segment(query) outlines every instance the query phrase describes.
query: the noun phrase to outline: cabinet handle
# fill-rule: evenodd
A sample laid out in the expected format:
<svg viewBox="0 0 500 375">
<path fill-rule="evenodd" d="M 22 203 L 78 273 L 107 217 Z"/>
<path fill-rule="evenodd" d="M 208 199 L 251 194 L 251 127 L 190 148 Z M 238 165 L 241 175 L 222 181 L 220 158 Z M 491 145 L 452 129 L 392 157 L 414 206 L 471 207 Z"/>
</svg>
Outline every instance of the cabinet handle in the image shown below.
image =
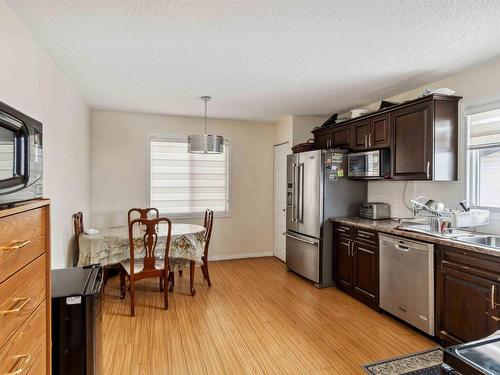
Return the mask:
<svg viewBox="0 0 500 375">
<path fill-rule="evenodd" d="M 490 300 L 491 308 L 492 310 L 496 309 L 496 307 L 500 305 L 500 304 L 496 303 L 495 299 L 496 289 L 495 285 L 492 285 L 491 288 L 491 296 Z"/>
<path fill-rule="evenodd" d="M 29 362 L 30 362 L 31 358 L 31 354 L 27 354 L 25 355 L 19 355 L 14 357 L 16 360 L 16 365 L 19 363 L 21 359 L 24 359 L 23 363 L 22 361 L 22 366 L 20 367 L 15 371 L 4 374 L 5 375 L 18 375 L 22 373 Z"/>
<path fill-rule="evenodd" d="M 5 314 L 16 313 L 20 311 L 30 302 L 30 298 L 14 298 L 13 300 L 15 303 L 16 306 L 19 301 L 24 301 L 16 308 L 11 309 L 7 310 L 4 310 L 0 311 L 0 314 Z"/>
<path fill-rule="evenodd" d="M 346 229 L 338 228 L 337 227 L 337 231 L 344 233 L 348 232 L 347 231 Z"/>
<path fill-rule="evenodd" d="M 426 169 L 427 179 L 430 179 L 430 161 L 428 161 L 427 164 Z"/>
<path fill-rule="evenodd" d="M 31 241 L 27 240 L 15 240 L 13 241 L 12 241 L 10 246 L 2 246 L 1 245 L 0 250 L 15 250 L 20 249 L 28 245 Z"/>
<path fill-rule="evenodd" d="M 368 144 L 370 148 L 372 146 L 371 142 L 372 144 L 371 139 L 371 132 L 368 136 Z"/>
<path fill-rule="evenodd" d="M 355 256 L 354 255 L 354 241 L 351 241 L 351 257 Z"/>
<path fill-rule="evenodd" d="M 364 234 L 363 234 L 359 232 L 358 233 L 358 237 L 364 238 L 367 239 L 371 239 L 371 236 Z"/>
</svg>

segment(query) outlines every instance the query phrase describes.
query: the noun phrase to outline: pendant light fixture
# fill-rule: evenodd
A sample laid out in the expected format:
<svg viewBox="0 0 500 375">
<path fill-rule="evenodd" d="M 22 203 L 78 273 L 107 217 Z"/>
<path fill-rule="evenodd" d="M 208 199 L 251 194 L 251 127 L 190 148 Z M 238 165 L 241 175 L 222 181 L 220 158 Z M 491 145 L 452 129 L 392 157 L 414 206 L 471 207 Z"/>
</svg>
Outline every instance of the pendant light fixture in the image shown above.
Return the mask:
<svg viewBox="0 0 500 375">
<path fill-rule="evenodd" d="M 222 153 L 224 150 L 224 137 L 217 135 L 207 135 L 207 102 L 211 100 L 211 96 L 202 96 L 200 100 L 204 101 L 205 109 L 205 133 L 202 135 L 188 135 L 188 153 L 198 153 L 209 154 Z"/>
</svg>

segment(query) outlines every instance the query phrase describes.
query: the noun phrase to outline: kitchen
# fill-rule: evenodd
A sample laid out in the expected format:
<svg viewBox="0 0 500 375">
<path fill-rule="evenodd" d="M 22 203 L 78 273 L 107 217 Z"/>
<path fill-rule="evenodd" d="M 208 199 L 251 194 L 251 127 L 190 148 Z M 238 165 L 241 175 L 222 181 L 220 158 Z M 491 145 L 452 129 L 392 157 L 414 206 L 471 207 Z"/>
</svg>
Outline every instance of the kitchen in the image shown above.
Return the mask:
<svg viewBox="0 0 500 375">
<path fill-rule="evenodd" d="M 368 202 L 368 181 L 431 181 L 438 183 L 458 180 L 459 140 L 458 104 L 461 98 L 448 88 L 422 92 L 417 99 L 398 103 L 382 102 L 378 111 L 352 110 L 347 119 L 338 120 L 335 114 L 321 126 L 314 129 L 314 144 L 306 143 L 293 148 L 294 154 L 288 156 L 287 181 L 286 267 L 312 281 L 317 288 L 334 286 L 377 311 L 386 313 L 416 328 L 447 347 L 443 367 L 452 364 L 464 373 L 479 368 L 496 368 L 487 361 L 473 368 L 460 362 L 459 352 L 469 350 L 479 344 L 462 344 L 485 338 L 499 330 L 500 236 L 482 233 L 481 229 L 489 224 L 490 210 L 475 207 L 493 197 L 483 189 L 482 194 L 471 192 L 468 199 L 457 202 L 450 208 L 424 196 L 406 197 L 406 182 L 400 199 L 406 207 L 405 217 L 392 217 L 389 203 Z M 468 144 L 476 150 L 491 146 L 497 137 L 496 111 L 487 111 L 467 117 Z M 494 340 L 489 338 L 485 345 L 494 348 Z"/>
<path fill-rule="evenodd" d="M 0 0 L 0 341 L 0 373 L 11 374 L 427 374 L 499 374 L 500 262 L 500 2 L 491 0 L 434 2 L 385 0 L 267 2 Z"/>
</svg>

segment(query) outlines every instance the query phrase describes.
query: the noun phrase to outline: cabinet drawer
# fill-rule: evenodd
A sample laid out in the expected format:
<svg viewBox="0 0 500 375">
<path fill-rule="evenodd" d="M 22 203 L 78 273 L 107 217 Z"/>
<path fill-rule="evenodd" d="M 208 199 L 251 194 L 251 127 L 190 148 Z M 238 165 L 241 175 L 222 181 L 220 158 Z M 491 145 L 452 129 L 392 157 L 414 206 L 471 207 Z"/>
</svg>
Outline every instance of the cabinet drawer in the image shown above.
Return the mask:
<svg viewBox="0 0 500 375">
<path fill-rule="evenodd" d="M 355 240 L 361 242 L 369 244 L 373 246 L 378 246 L 378 239 L 377 232 L 375 232 L 363 229 L 355 228 L 354 234 Z"/>
<path fill-rule="evenodd" d="M 46 242 L 46 207 L 43 207 L 10 216 L 0 218 L 0 231 L 1 235 L 0 244 L 0 283 L 23 267 L 45 252 Z"/>
<path fill-rule="evenodd" d="M 348 226 L 341 224 L 336 224 L 335 227 L 335 233 L 340 236 L 345 236 L 350 237 L 352 232 L 352 228 Z"/>
<path fill-rule="evenodd" d="M 441 264 L 453 268 L 468 272 L 468 273 L 495 281 L 497 281 L 500 277 L 500 258 L 472 252 L 465 250 L 442 246 L 439 246 L 439 251 L 442 251 L 442 260 Z"/>
<path fill-rule="evenodd" d="M 15 373 L 27 373 L 32 366 L 35 358 L 40 355 L 45 355 L 46 333 L 46 307 L 44 301 L 23 325 L 5 345 L 0 350 L 0 374 Z"/>
<path fill-rule="evenodd" d="M 42 255 L 5 281 L 0 284 L 0 348 L 27 319 L 38 306 L 45 300 L 46 292 L 46 256 Z"/>
</svg>

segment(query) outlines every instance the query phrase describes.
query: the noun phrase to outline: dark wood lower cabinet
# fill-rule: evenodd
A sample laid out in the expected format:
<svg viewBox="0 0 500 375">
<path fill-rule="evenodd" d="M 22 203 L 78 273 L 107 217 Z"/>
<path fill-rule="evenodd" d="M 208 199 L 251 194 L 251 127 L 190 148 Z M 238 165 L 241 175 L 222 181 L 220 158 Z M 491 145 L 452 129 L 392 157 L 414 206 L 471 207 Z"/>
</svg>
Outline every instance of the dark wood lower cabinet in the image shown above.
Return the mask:
<svg viewBox="0 0 500 375">
<path fill-rule="evenodd" d="M 347 291 L 352 289 L 352 259 L 351 254 L 352 242 L 349 237 L 342 236 L 338 236 L 336 243 L 335 261 L 336 269 L 336 274 L 337 284 L 339 288 Z"/>
<path fill-rule="evenodd" d="M 441 246 L 438 249 L 438 255 L 441 259 L 438 266 L 436 301 L 437 309 L 437 332 L 443 346 L 448 346 L 481 339 L 500 329 L 500 282 L 500 259 Z"/>
<path fill-rule="evenodd" d="M 360 231 L 349 228 L 347 232 L 345 226 L 340 227 L 336 226 L 334 230 L 334 271 L 336 286 L 340 289 L 373 308 L 378 309 L 379 271 L 379 255 L 378 246 L 373 245 L 376 241 L 377 236 L 376 232 L 366 231 L 361 231 L 364 233 L 357 233 Z"/>
<path fill-rule="evenodd" d="M 353 241 L 353 277 L 352 286 L 354 294 L 361 300 L 368 304 L 378 307 L 379 275 L 379 251 L 378 247 L 370 246 Z"/>
</svg>

